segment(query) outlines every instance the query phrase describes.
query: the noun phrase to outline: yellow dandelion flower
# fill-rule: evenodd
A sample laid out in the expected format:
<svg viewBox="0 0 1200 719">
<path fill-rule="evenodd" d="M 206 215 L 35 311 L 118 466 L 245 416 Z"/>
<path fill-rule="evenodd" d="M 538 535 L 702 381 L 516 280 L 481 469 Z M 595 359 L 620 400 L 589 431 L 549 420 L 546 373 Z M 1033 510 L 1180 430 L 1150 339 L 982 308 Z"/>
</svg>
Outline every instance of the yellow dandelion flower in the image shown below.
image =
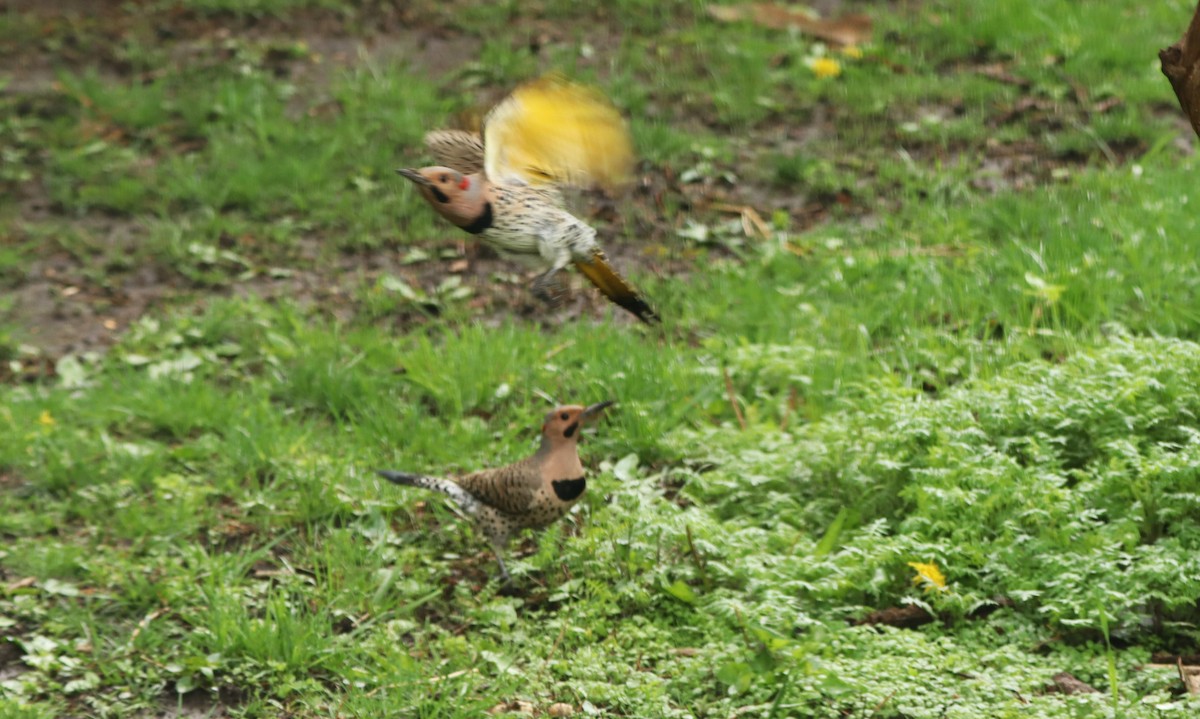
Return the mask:
<svg viewBox="0 0 1200 719">
<path fill-rule="evenodd" d="M 908 562 L 908 566 L 912 567 L 917 573 L 913 580 L 913 584 L 924 585 L 925 591 L 944 591 L 947 589 L 945 577 L 935 563 Z"/>
<path fill-rule="evenodd" d="M 840 51 L 843 56 L 853 59 L 861 59 L 863 56 L 863 52 L 861 48 L 855 45 L 848 45 L 843 47 Z"/>
<path fill-rule="evenodd" d="M 842 70 L 840 63 L 835 59 L 824 57 L 814 59 L 811 63 L 810 67 L 814 74 L 819 78 L 831 78 L 839 76 Z"/>
<path fill-rule="evenodd" d="M 49 410 L 43 410 L 39 416 L 37 422 L 44 427 L 51 427 L 55 425 L 56 421 Z"/>
</svg>

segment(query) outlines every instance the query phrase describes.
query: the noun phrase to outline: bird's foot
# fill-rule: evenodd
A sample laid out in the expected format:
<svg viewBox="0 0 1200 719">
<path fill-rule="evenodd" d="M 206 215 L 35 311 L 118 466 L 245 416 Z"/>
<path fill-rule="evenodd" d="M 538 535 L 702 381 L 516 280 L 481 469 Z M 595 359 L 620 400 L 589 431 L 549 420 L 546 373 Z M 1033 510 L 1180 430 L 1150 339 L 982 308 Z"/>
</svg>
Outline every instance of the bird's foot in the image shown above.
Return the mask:
<svg viewBox="0 0 1200 719">
<path fill-rule="evenodd" d="M 500 586 L 497 591 L 500 596 L 511 597 L 524 595 L 524 590 L 515 583 L 501 560 L 501 573 L 499 577 Z"/>
<path fill-rule="evenodd" d="M 505 597 L 521 597 L 525 595 L 525 590 L 510 579 L 503 580 L 497 591 L 497 595 Z"/>
</svg>

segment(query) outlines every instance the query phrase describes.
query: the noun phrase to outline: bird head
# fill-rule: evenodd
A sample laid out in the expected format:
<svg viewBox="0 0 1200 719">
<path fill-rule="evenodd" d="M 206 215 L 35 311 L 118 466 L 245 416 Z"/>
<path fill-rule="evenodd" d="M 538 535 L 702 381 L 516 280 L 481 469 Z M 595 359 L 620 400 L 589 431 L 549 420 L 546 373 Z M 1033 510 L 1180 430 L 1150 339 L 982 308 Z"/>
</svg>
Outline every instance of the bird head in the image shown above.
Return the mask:
<svg viewBox="0 0 1200 719">
<path fill-rule="evenodd" d="M 565 443 L 575 444 L 578 440 L 581 427 L 601 416 L 606 409 L 614 404 L 610 399 L 586 407 L 578 405 L 566 405 L 558 407 L 547 414 L 542 428 L 543 442 L 553 446 Z"/>
<path fill-rule="evenodd" d="M 423 197 L 437 212 L 456 225 L 463 227 L 468 227 L 475 223 L 486 210 L 486 199 L 483 192 L 483 178 L 476 174 L 467 175 L 447 167 L 431 166 L 418 169 L 405 168 L 397 170 L 399 174 L 413 182 Z"/>
</svg>

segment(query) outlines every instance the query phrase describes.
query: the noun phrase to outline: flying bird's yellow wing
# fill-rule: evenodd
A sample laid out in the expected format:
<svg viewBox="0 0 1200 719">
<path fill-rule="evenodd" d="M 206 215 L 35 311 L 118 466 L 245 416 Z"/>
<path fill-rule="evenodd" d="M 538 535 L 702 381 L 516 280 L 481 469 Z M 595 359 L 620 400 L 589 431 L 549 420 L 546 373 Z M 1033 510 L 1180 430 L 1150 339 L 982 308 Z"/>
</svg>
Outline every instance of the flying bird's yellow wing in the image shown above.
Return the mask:
<svg viewBox="0 0 1200 719">
<path fill-rule="evenodd" d="M 627 125 L 615 107 L 598 90 L 571 82 L 558 75 L 550 75 L 520 86 L 488 113 L 484 125 L 485 172 L 492 182 L 518 180 L 532 185 L 613 186 L 620 184 L 629 176 L 633 162 L 632 144 Z"/>
</svg>

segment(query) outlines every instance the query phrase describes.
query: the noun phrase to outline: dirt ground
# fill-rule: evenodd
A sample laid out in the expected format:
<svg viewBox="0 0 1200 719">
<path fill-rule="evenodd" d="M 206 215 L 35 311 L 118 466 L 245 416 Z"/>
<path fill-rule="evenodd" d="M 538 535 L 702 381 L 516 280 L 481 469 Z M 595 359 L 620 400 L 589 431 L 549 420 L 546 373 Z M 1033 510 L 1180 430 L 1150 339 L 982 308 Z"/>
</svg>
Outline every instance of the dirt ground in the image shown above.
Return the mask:
<svg viewBox="0 0 1200 719">
<path fill-rule="evenodd" d="M 147 232 L 138 218 L 105 215 L 67 216 L 48 199 L 43 177 L 36 172 L 30 180 L 12 188 L 17 207 L 7 230 L 9 243 L 38 242 L 37 258 L 22 276 L 2 279 L 11 302 L 8 313 L 26 347 L 25 370 L 31 378 L 52 371 L 54 360 L 65 354 L 102 350 L 149 309 L 192 302 L 209 294 L 247 294 L 298 299 L 339 317 L 355 313 L 352 283 L 390 273 L 425 287 L 434 286 L 449 274 L 457 274 L 477 290 L 470 306 L 492 320 L 513 312 L 551 322 L 567 321 L 581 313 L 599 314 L 607 309 L 591 293 L 575 292 L 560 311 L 548 315 L 522 288 L 491 282 L 493 275 L 515 271 L 488 250 L 447 229 L 446 244 L 460 249 L 461 258 L 410 264 L 403 262 L 411 248 L 385 247 L 371 252 L 340 255 L 331 266 L 319 250 L 320 237 L 304 240 L 285 277 L 257 276 L 218 287 L 198 286 L 160 262 L 124 267 L 119 260 L 133 251 Z M 12 78 L 3 91 L 28 112 L 53 112 L 62 95 L 56 79 L 58 71 L 94 71 L 116 83 L 144 80 L 123 63 L 114 48 L 128 35 L 151 33 L 185 58 L 188 45 L 232 35 L 267 41 L 301 41 L 324 61 L 319 65 L 280 58 L 280 75 L 317 93 L 339 72 L 356 63 L 402 58 L 434 77 L 447 74 L 478 53 L 481 40 L 443 23 L 434 5 L 376 2 L 373 12 L 351 18 L 315 9 L 285 18 L 202 17 L 192 13 L 157 9 L 162 3 L 74 0 L 14 0 L 9 10 L 33 18 L 41 33 L 56 43 L 17 42 L 0 43 L 0 74 Z M 636 239 L 601 234 L 611 257 L 619 265 L 631 259 L 651 273 L 678 273 L 690 267 L 689 259 L 655 251 L 674 230 L 661 211 L 664 193 L 673 193 L 684 208 L 716 202 L 740 202 L 733 189 L 707 183 L 682 185 L 671 168 L 645 166 L 643 177 L 621 204 L 627 225 L 636 229 Z M 52 221 L 73 233 L 87 250 L 85 255 L 62 250 L 61 243 L 31 236 L 25 224 Z M 592 216 L 616 219 L 617 204 L 602 197 L 579 203 Z M 421 319 L 418 312 L 394 318 L 401 325 Z M 97 268 L 102 268 L 104 282 L 96 281 Z M 369 15 L 370 26 L 358 24 Z"/>
<path fill-rule="evenodd" d="M 287 276 L 260 274 L 214 287 L 195 283 L 164 262 L 122 263 L 147 235 L 139 218 L 106 215 L 68 216 L 55 207 L 46 190 L 37 168 L 29 180 L 9 189 L 16 201 L 6 218 L 5 241 L 11 244 L 37 243 L 36 259 L 21 276 L 0 278 L 10 302 L 0 307 L 26 347 L 21 373 L 43 377 L 63 354 L 102 350 L 149 310 L 195 302 L 211 295 L 246 294 L 297 299 L 333 316 L 348 317 L 356 313 L 355 285 L 388 273 L 422 287 L 434 287 L 448 275 L 457 274 L 475 291 L 469 305 L 486 321 L 515 313 L 551 323 L 608 311 L 590 292 L 576 292 L 557 313 L 546 313 L 519 284 L 496 283 L 492 277 L 515 270 L 484 248 L 447 228 L 443 246 L 422 248 L 436 258 L 445 246 L 458 248 L 457 256 L 412 264 L 404 261 L 413 248 L 392 246 L 330 258 L 320 250 L 322 237 L 306 237 L 289 260 Z M 320 65 L 279 57 L 278 74 L 316 94 L 339 72 L 356 63 L 404 58 L 431 76 L 445 76 L 479 53 L 482 41 L 447 22 L 454 8 L 433 2 L 374 2 L 353 16 L 325 10 L 308 10 L 281 17 L 204 16 L 147 0 L 9 0 L 8 11 L 29 18 L 41 37 L 0 40 L 0 75 L 11 79 L 2 94 L 16 99 L 18 112 L 51 113 L 63 105 L 56 72 L 90 70 L 119 83 L 145 81 L 124 62 L 118 49 L 126 37 L 153 38 L 185 61 L 189 47 L 204 40 L 232 36 L 303 43 L 325 59 Z M 864 204 L 851 189 L 826 195 L 749 184 L 729 185 L 716 181 L 681 183 L 678 168 L 642 164 L 640 181 L 618 202 L 592 197 L 582 204 L 585 213 L 600 221 L 603 242 L 617 265 L 635 264 L 646 273 L 675 276 L 688 271 L 696 260 L 686 251 L 668 250 L 683 212 L 730 219 L 738 206 L 756 208 L 763 217 L 778 209 L 789 213 L 792 231 L 803 231 L 835 214 L 871 223 L 873 214 L 888 210 L 887 200 Z M 1051 179 L 1057 167 L 1085 164 L 1089 157 L 1049 157 L 1042 146 L 1033 141 L 993 146 L 974 183 L 978 191 L 1031 187 Z M 760 128 L 759 147 L 738 162 L 757 162 L 773 148 L 804 147 L 832 136 L 837 118 L 822 112 L 801 126 L 781 123 Z M 1050 125 L 1063 122 L 1061 107 L 1031 93 L 994 120 L 999 125 L 1015 120 Z M 917 162 L 962 163 L 951 148 L 912 148 Z M 49 237 L 32 235 L 31 226 L 48 223 L 76 236 L 71 252 Z M 530 26 L 531 42 L 547 42 L 566 31 L 547 22 Z M 998 82 L 1017 82 L 991 63 L 949 70 L 993 74 Z M 1107 112 L 1113 105 L 1079 96 L 1072 112 Z M 1117 162 L 1146 148 L 1135 145 L 1106 148 Z M 595 43 L 616 42 L 617 30 L 596 26 Z M 391 318 L 401 328 L 423 319 L 420 310 Z M 930 107 L 928 113 L 953 115 L 962 108 Z M 732 257 L 720 247 L 709 247 L 705 257 Z M 669 218 L 664 211 L 665 198 L 682 211 Z M 479 100 L 492 101 L 500 95 L 490 88 Z M 617 236 L 615 226 L 632 228 L 631 236 Z M 699 117 L 696 124 L 716 124 L 716 119 Z"/>
</svg>

